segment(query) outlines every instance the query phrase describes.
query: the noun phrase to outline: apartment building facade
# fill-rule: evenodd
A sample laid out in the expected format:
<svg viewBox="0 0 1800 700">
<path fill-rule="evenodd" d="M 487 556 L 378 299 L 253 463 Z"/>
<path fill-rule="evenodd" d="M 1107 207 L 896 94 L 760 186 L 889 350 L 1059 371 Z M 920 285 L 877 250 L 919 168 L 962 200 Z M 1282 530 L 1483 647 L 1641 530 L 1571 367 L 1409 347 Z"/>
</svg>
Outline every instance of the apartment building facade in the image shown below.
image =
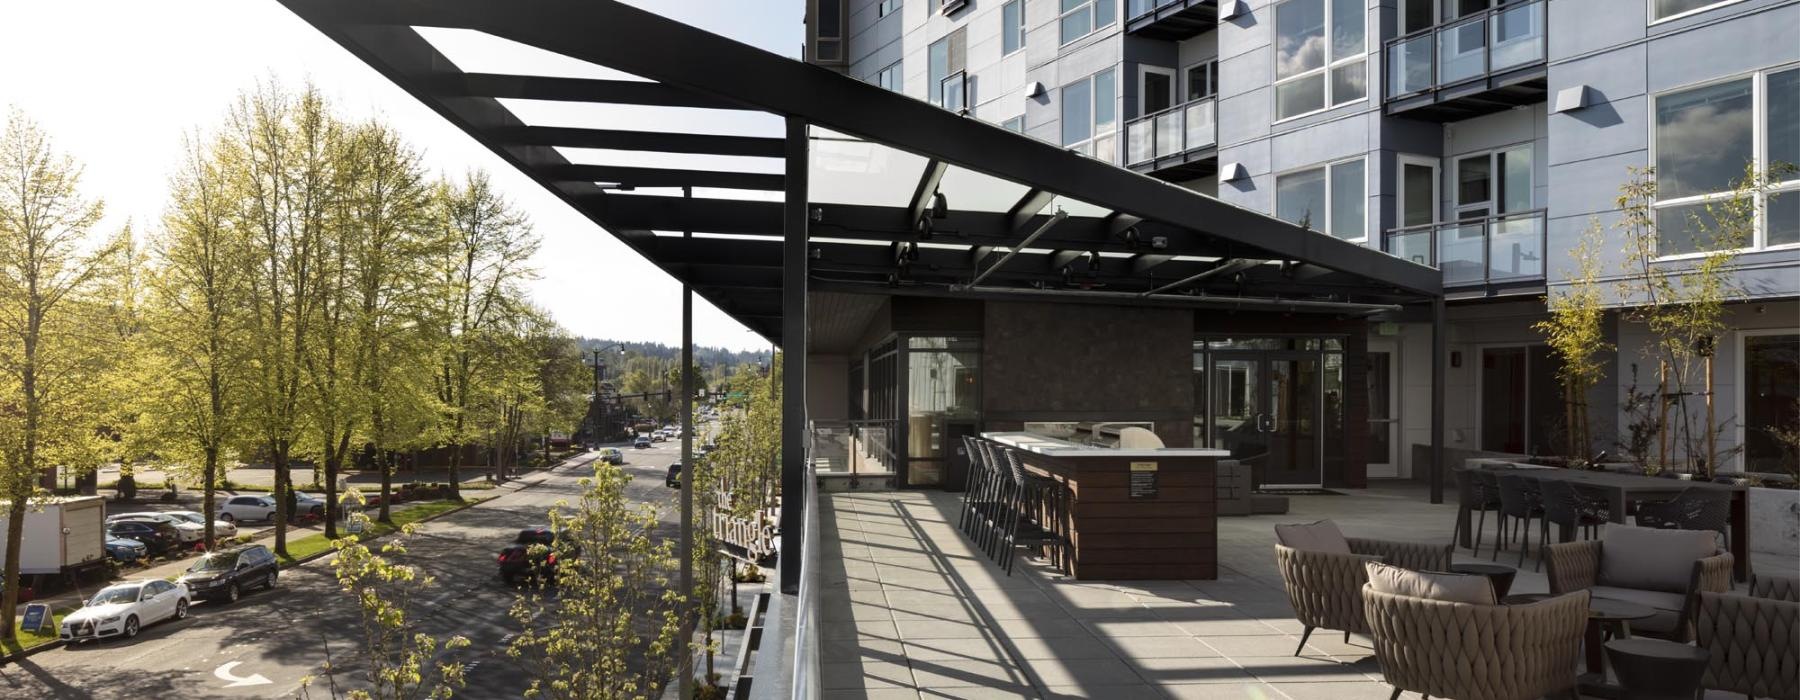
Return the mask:
<svg viewBox="0 0 1800 700">
<path fill-rule="evenodd" d="M 1703 245 L 1684 222 L 1730 188 L 1748 164 L 1800 163 L 1800 0 L 809 0 L 807 60 L 876 84 L 1310 229 L 1440 268 L 1449 291 L 1447 445 L 1471 451 L 1562 454 L 1564 407 L 1552 357 L 1533 325 L 1546 317 L 1544 297 L 1568 286 L 1571 251 L 1590 225 L 1605 229 L 1602 282 L 1609 290 L 1624 274 L 1625 246 L 1615 199 L 1631 168 L 1657 168 L 1660 266 L 1690 265 Z M 1732 262 L 1738 300 L 1727 309 L 1731 331 L 1716 341 L 1713 398 L 1725 443 L 1745 446 L 1730 467 L 1781 472 L 1794 461 L 1769 431 L 1800 420 L 1800 175 L 1778 170 L 1778 196 L 1760 201 L 1756 231 Z M 1366 367 L 1367 477 L 1412 478 L 1415 446 L 1430 442 L 1430 325 L 1402 315 L 1368 321 Z M 1228 419 L 1275 397 L 1270 382 L 1293 381 L 1268 360 L 1214 352 L 1203 337 L 1195 343 L 1195 442 L 1223 445 Z M 1608 316 L 1608 377 L 1588 398 L 1597 449 L 1611 449 L 1630 419 L 1620 411 L 1629 385 L 1653 391 L 1648 330 L 1616 311 Z M 1329 404 L 1331 378 L 1316 382 Z"/>
</svg>

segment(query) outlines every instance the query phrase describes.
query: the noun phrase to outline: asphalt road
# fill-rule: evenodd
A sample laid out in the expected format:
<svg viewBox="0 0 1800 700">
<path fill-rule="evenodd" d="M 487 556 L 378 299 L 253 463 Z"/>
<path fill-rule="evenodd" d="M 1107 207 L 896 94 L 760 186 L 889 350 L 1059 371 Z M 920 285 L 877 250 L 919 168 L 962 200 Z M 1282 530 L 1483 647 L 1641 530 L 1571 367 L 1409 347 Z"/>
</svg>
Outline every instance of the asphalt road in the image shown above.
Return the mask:
<svg viewBox="0 0 1800 700">
<path fill-rule="evenodd" d="M 322 669 L 329 663 L 344 678 L 359 670 L 358 614 L 332 578 L 329 556 L 283 572 L 276 590 L 250 593 L 232 607 L 196 603 L 187 620 L 155 624 L 130 641 L 112 640 L 52 650 L 0 667 L 0 697 L 89 698 L 333 697 Z M 545 523 L 547 509 L 559 500 L 576 501 L 579 478 L 591 472 L 591 453 L 543 478 L 542 482 L 424 524 L 408 545 L 406 560 L 437 579 L 435 587 L 414 605 L 414 629 L 441 639 L 459 633 L 472 641 L 460 655 L 467 668 L 469 686 L 461 697 L 482 698 L 518 697 L 526 683 L 503 649 L 515 626 L 506 613 L 518 593 L 498 581 L 493 557 L 519 528 Z M 665 534 L 672 536 L 676 522 L 675 491 L 663 485 L 667 465 L 679 459 L 679 441 L 669 441 L 647 449 L 623 448 L 630 462 L 625 468 L 635 477 L 628 491 L 634 500 L 658 504 Z M 311 676 L 311 690 L 301 686 Z"/>
</svg>

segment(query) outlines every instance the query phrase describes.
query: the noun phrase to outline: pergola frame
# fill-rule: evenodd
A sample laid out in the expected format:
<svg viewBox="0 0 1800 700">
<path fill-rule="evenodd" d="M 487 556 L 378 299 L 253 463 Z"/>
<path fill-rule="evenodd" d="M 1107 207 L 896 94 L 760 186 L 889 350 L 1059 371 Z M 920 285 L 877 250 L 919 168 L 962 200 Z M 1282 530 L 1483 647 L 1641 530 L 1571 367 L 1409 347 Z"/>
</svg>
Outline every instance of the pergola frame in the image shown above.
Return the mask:
<svg viewBox="0 0 1800 700">
<path fill-rule="evenodd" d="M 1426 304 L 1441 323 L 1442 287 L 1439 271 L 1242 208 L 933 105 L 609 0 L 536 0 L 524 6 L 487 0 L 281 0 L 289 9 L 715 306 L 761 335 L 790 349 L 806 348 L 806 290 L 811 287 L 885 294 L 1255 309 L 1357 316 Z M 820 127 L 929 159 L 905 207 L 807 201 L 808 127 Z M 782 138 L 535 126 L 522 122 L 499 99 L 523 99 L 768 112 L 786 120 Z M 645 78 L 646 82 L 464 72 L 434 47 L 415 26 L 473 30 Z M 572 163 L 556 147 L 783 158 L 785 175 Z M 783 492 L 804 494 L 805 352 L 785 353 Z M 958 193 L 942 189 L 950 165 L 1029 187 L 1005 213 L 953 209 Z M 695 186 L 783 192 L 782 202 L 692 198 Z M 1442 445 L 1442 329 L 1434 335 L 1433 444 Z M 802 509 L 783 509 L 783 551 L 797 552 Z M 1065 215 L 1049 205 L 1058 195 L 1103 208 L 1106 216 Z M 782 556 L 782 586 L 797 585 L 799 556 Z M 621 190 L 679 186 L 684 197 L 649 196 Z M 1441 498 L 1442 448 L 1432 474 L 1434 501 Z"/>
</svg>

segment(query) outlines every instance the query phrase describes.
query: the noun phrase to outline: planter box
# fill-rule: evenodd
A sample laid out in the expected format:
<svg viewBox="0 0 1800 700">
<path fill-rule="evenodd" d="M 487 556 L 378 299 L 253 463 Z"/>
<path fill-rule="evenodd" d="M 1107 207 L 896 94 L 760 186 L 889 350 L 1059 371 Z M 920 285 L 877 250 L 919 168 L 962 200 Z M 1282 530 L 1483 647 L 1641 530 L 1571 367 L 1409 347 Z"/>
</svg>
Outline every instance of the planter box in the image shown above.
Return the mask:
<svg viewBox="0 0 1800 700">
<path fill-rule="evenodd" d="M 1751 487 L 1747 496 L 1749 530 L 1752 534 L 1751 542 L 1752 551 L 1790 556 L 1800 549 L 1800 490 Z"/>
</svg>

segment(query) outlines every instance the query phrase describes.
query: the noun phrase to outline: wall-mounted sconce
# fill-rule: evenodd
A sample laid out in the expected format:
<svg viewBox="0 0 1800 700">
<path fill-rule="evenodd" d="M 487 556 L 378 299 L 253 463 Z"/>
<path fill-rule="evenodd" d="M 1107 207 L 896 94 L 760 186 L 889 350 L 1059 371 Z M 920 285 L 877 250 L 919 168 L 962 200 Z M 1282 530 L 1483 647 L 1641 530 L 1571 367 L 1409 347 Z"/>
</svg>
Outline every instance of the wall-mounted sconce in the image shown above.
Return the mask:
<svg viewBox="0 0 1800 700">
<path fill-rule="evenodd" d="M 1557 91 L 1550 110 L 1551 113 L 1562 113 L 1581 109 L 1591 105 L 1591 89 L 1584 84 L 1567 87 Z"/>
</svg>

